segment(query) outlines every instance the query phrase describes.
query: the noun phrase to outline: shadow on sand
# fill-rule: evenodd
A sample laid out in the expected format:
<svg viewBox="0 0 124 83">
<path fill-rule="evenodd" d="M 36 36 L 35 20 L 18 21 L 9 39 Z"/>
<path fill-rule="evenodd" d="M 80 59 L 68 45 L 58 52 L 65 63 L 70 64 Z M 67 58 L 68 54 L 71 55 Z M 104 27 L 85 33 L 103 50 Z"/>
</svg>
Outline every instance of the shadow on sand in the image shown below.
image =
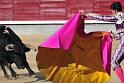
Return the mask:
<svg viewBox="0 0 124 83">
<path fill-rule="evenodd" d="M 34 81 L 24 82 L 24 83 L 35 83 L 35 82 L 40 81 L 40 82 L 49 82 L 49 83 L 53 83 L 45 78 L 40 72 L 35 72 L 37 76 L 35 77 L 34 78 L 38 78 L 35 80 Z M 29 74 L 28 73 L 27 74 L 19 74 L 19 77 L 25 76 L 24 77 L 29 77 Z M 33 77 L 32 77 L 33 78 Z"/>
</svg>

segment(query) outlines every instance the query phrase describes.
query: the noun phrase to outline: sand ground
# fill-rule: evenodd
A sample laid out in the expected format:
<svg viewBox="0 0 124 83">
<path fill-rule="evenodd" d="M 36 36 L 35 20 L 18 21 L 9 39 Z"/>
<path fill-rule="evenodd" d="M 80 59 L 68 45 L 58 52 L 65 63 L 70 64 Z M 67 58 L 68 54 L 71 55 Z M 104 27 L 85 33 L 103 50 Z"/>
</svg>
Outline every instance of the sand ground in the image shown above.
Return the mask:
<svg viewBox="0 0 124 83">
<path fill-rule="evenodd" d="M 12 65 L 13 69 L 16 71 L 19 76 L 19 78 L 15 80 L 9 79 L 11 80 L 4 79 L 3 73 L 1 69 L 0 70 L 0 83 L 53 83 L 47 80 L 46 81 L 43 75 L 41 75 L 41 74 L 37 68 L 36 59 L 37 50 L 36 52 L 32 51 L 29 52 L 28 52 L 26 56 L 27 56 L 27 61 L 28 61 L 31 68 L 37 75 L 37 77 L 33 78 L 34 77 L 29 77 L 29 75 L 26 69 L 20 69 L 20 70 L 16 68 L 15 64 Z M 22 39 L 23 43 L 30 44 L 36 47 L 37 48 L 41 42 L 42 42 L 49 37 L 49 35 L 45 35 L 37 34 L 33 35 L 35 34 L 32 34 L 28 35 L 20 35 L 18 36 Z M 117 77 L 114 71 L 112 69 L 111 74 L 111 80 L 110 80 L 107 82 L 104 83 L 121 83 L 119 79 Z M 113 42 L 112 51 L 113 54 L 113 51 L 118 43 L 120 42 L 116 40 L 114 40 Z M 124 67 L 124 61 L 122 61 L 122 64 L 121 62 L 123 69 Z M 9 74 L 10 76 L 10 72 L 7 70 Z"/>
</svg>

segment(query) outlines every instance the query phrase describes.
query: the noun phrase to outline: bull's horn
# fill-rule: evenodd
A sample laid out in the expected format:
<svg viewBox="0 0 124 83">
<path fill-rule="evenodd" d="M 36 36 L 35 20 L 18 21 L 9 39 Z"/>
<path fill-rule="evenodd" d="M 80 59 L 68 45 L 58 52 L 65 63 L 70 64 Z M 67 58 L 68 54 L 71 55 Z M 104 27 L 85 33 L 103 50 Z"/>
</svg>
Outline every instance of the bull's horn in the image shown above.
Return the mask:
<svg viewBox="0 0 124 83">
<path fill-rule="evenodd" d="M 15 49 L 11 49 L 15 46 L 13 44 L 9 44 L 5 47 L 6 51 L 13 51 Z"/>
<path fill-rule="evenodd" d="M 35 47 L 28 44 L 25 44 L 26 47 L 31 49 L 35 51 L 37 51 L 37 49 Z"/>
</svg>

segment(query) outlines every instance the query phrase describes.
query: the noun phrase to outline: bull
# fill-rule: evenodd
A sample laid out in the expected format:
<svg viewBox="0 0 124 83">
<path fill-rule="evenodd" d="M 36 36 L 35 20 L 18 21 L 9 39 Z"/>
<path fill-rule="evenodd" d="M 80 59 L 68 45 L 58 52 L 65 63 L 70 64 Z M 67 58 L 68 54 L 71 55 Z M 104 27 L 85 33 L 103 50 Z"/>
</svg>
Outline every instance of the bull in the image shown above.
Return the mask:
<svg viewBox="0 0 124 83">
<path fill-rule="evenodd" d="M 30 76 L 36 76 L 36 74 L 32 70 L 29 65 L 26 59 L 26 52 L 30 51 L 31 49 L 35 51 L 36 51 L 36 48 L 30 45 L 22 43 L 21 39 L 8 27 L 6 26 L 0 26 L 0 65 L 3 71 L 4 75 L 4 77 L 8 79 L 9 77 L 10 79 L 10 77 L 7 72 L 5 68 L 6 67 L 10 70 L 12 77 L 12 78 L 16 79 L 18 78 L 18 74 L 14 71 L 11 65 L 11 64 L 15 63 L 15 65 L 16 65 L 18 69 L 22 69 L 26 68 L 28 71 Z"/>
</svg>

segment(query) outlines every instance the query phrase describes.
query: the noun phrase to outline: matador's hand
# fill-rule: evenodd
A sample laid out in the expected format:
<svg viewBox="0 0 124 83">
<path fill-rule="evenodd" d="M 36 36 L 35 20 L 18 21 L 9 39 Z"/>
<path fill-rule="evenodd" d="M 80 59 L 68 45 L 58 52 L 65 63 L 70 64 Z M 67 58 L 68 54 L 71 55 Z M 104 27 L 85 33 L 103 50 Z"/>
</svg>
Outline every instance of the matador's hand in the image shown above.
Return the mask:
<svg viewBox="0 0 124 83">
<path fill-rule="evenodd" d="M 84 16 L 88 16 L 88 13 L 83 10 L 79 10 L 79 13 Z"/>
</svg>

